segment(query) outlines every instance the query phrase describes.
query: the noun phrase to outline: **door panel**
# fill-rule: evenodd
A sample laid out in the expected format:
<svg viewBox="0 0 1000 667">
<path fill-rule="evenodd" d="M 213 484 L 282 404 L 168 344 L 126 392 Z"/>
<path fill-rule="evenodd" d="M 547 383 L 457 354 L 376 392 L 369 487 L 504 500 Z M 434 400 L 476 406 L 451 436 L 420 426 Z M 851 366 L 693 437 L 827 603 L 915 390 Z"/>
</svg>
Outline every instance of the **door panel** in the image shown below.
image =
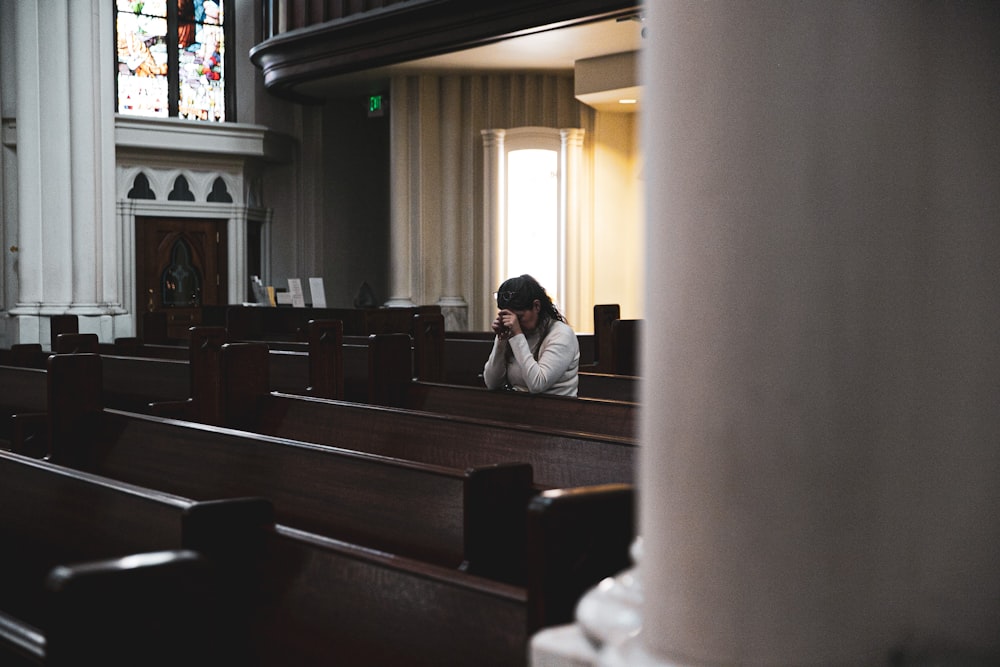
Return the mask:
<svg viewBox="0 0 1000 667">
<path fill-rule="evenodd" d="M 225 277 L 225 220 L 201 219 L 136 217 L 137 295 L 138 307 L 148 312 L 166 312 L 168 338 L 187 339 L 189 327 L 201 324 L 201 306 L 224 305 L 226 292 Z"/>
</svg>

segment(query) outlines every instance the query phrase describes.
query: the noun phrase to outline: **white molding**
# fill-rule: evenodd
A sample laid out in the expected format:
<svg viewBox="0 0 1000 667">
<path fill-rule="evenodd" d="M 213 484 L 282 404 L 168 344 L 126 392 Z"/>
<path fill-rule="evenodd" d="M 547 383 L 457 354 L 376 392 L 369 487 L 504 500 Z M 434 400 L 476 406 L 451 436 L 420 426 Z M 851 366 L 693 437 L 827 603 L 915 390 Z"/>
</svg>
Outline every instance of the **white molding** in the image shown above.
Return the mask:
<svg viewBox="0 0 1000 667">
<path fill-rule="evenodd" d="M 274 157 L 268 153 L 271 145 L 267 128 L 259 125 L 228 123 L 215 124 L 171 118 L 149 118 L 115 115 L 115 143 L 120 155 L 134 150 L 145 159 L 151 155 L 160 152 L 171 155 L 179 153 L 224 155 L 230 157 L 255 158 Z"/>
</svg>

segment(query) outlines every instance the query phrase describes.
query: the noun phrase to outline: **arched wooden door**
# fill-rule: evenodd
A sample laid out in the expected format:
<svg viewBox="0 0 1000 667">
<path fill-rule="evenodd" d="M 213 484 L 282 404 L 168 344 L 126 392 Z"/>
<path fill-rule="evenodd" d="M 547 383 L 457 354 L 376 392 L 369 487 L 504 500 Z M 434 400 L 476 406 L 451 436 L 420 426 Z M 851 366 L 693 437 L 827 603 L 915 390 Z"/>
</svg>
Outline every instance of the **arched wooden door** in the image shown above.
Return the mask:
<svg viewBox="0 0 1000 667">
<path fill-rule="evenodd" d="M 188 328 L 201 324 L 202 306 L 224 305 L 226 298 L 225 220 L 136 217 L 137 299 L 140 313 L 163 311 L 166 315 L 168 337 L 175 339 L 188 338 Z"/>
</svg>

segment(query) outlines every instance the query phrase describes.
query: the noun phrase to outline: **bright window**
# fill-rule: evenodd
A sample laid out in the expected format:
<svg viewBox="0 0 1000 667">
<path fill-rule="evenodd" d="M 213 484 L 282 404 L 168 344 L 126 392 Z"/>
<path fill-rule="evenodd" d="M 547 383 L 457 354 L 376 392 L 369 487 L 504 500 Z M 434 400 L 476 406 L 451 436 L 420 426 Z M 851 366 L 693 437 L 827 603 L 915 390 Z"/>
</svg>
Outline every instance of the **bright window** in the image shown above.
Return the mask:
<svg viewBox="0 0 1000 667">
<path fill-rule="evenodd" d="M 227 121 L 226 101 L 231 92 L 227 90 L 225 61 L 226 51 L 225 0 L 116 0 L 116 64 L 117 110 L 120 114 L 153 117 L 175 117 L 213 122 Z"/>
<path fill-rule="evenodd" d="M 561 291 L 560 261 L 561 241 L 559 230 L 559 187 L 558 150 L 520 149 L 507 152 L 506 235 L 506 265 L 503 275 L 514 276 L 527 273 L 536 278 L 558 304 Z"/>
</svg>

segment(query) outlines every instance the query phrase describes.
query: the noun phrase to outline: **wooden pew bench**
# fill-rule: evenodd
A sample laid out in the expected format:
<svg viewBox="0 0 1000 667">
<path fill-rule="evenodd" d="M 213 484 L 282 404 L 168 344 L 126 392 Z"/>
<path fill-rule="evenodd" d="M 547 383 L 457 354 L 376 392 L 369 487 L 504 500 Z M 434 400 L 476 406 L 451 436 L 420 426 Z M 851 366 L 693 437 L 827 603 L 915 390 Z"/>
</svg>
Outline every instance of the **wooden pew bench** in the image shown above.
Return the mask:
<svg viewBox="0 0 1000 667">
<path fill-rule="evenodd" d="M 264 560 L 257 578 L 258 587 L 250 601 L 251 617 L 246 635 L 254 664 L 263 667 L 293 665 L 398 665 L 435 667 L 449 664 L 505 667 L 527 665 L 528 640 L 535 629 L 531 621 L 532 599 L 527 590 L 454 570 L 363 548 L 330 538 L 298 531 L 280 525 L 267 535 Z"/>
<path fill-rule="evenodd" d="M 31 368 L 44 368 L 46 359 L 48 355 L 38 343 L 27 343 L 23 344 L 15 344 L 8 348 L 0 348 L 0 365 Z"/>
<path fill-rule="evenodd" d="M 414 381 L 406 385 L 401 407 L 412 410 L 479 418 L 510 424 L 518 424 L 576 432 L 610 435 L 638 440 L 639 405 L 633 402 L 541 395 L 534 396 L 518 392 L 492 391 L 481 388 Z"/>
<path fill-rule="evenodd" d="M 40 443 L 36 446 L 46 449 L 44 413 L 47 409 L 47 377 L 43 369 L 6 366 L 0 366 L 0 449 L 11 449 L 13 441 L 25 442 L 39 437 Z M 33 415 L 35 421 L 33 426 L 25 427 L 29 422 L 27 417 L 15 418 L 14 414 Z M 17 433 L 20 427 L 22 432 Z"/>
<path fill-rule="evenodd" d="M 76 651 L 86 648 L 96 664 L 125 664 L 117 658 L 131 657 L 133 664 L 211 663 L 195 659 L 196 655 L 210 656 L 214 646 L 224 646 L 228 640 L 226 623 L 212 611 L 228 592 L 223 570 L 214 566 L 222 562 L 232 565 L 233 556 L 250 543 L 247 536 L 259 534 L 258 522 L 271 516 L 269 504 L 257 498 L 199 502 L 114 481 L 8 452 L 0 452 L 0 536 L 5 547 L 0 551 L 0 609 L 4 613 L 0 641 L 4 656 L 15 656 L 41 664 L 81 664 Z M 131 557 L 131 562 L 95 564 L 68 573 L 56 567 Z M 218 641 L 194 652 L 208 637 L 209 620 L 219 629 Z M 81 598 L 89 580 L 100 583 L 89 597 Z M 85 628 L 100 633 L 100 640 L 81 631 Z M 171 551 L 156 558 L 148 553 Z"/>
<path fill-rule="evenodd" d="M 585 486 L 606 483 L 633 483 L 639 447 L 629 438 L 570 432 L 462 417 L 275 393 L 259 396 L 234 424 L 241 429 L 302 441 L 341 447 L 395 458 L 460 468 L 483 465 L 489 462 L 519 461 L 531 464 L 537 484 L 550 487 Z"/>
<path fill-rule="evenodd" d="M 171 571 L 157 589 L 133 588 L 125 606 L 114 607 L 120 599 L 88 596 L 68 606 L 74 613 L 61 620 L 79 622 L 81 609 L 90 615 L 88 628 L 135 630 L 136 625 L 114 626 L 114 619 L 154 619 L 169 636 L 126 635 L 120 647 L 109 634 L 85 637 L 71 624 L 69 635 L 89 648 L 104 647 L 104 654 L 75 653 L 63 661 L 45 661 L 47 645 L 40 603 L 34 616 L 23 610 L 37 625 L 11 613 L 0 619 L 0 647 L 10 647 L 12 658 L 34 654 L 38 665 L 190 665 L 233 664 L 262 666 L 346 664 L 466 665 L 526 665 L 529 637 L 555 615 L 553 582 L 565 583 L 560 570 L 538 572 L 531 580 L 547 584 L 516 586 L 272 523 L 267 502 L 250 499 L 203 504 L 0 452 L 0 478 L 20 481 L 0 490 L 7 512 L 0 526 L 22 549 L 4 549 L 0 575 L 17 573 L 10 588 L 27 588 L 28 573 L 43 573 L 71 552 L 85 559 L 101 553 L 178 542 L 193 543 L 235 568 L 232 578 L 219 583 L 217 568 Z M 529 532 L 544 537 L 551 519 L 574 511 L 574 495 L 553 493 L 534 500 L 528 510 Z M 544 567 L 562 561 L 557 552 L 567 548 L 564 534 L 551 544 L 538 541 L 532 553 Z M 109 594 L 108 580 L 90 585 L 88 591 Z M 107 660 L 109 647 L 123 650 L 126 655 Z M 590 566 L 577 560 L 571 566 L 583 573 Z M 19 601 L 5 590 L 3 605 Z M 38 511 L 26 511 L 25 497 Z"/>
<path fill-rule="evenodd" d="M 149 412 L 149 403 L 170 401 L 183 402 L 191 397 L 191 368 L 188 361 L 111 355 L 103 355 L 103 399 L 106 405 L 120 409 L 138 412 Z"/>
<path fill-rule="evenodd" d="M 322 360 L 320 368 L 342 367 L 344 391 L 350 402 L 400 407 L 393 412 L 376 413 L 378 419 L 405 422 L 382 438 L 413 441 L 414 430 L 422 441 L 432 429 L 438 440 L 430 445 L 436 450 L 469 440 L 461 434 L 449 434 L 448 430 L 480 420 L 479 430 L 489 431 L 473 449 L 508 438 L 520 444 L 490 450 L 485 457 L 473 458 L 448 456 L 444 459 L 448 467 L 470 467 L 499 461 L 530 462 L 539 483 L 551 486 L 579 486 L 610 482 L 632 483 L 635 459 L 638 406 L 606 401 L 525 396 L 473 390 L 431 403 L 426 391 L 431 386 L 413 382 L 408 371 L 409 346 L 404 335 L 388 335 L 369 338 L 366 345 L 341 345 L 341 360 Z M 142 411 L 293 439 L 368 451 L 363 442 L 373 434 L 367 424 L 355 430 L 350 421 L 342 424 L 318 413 L 327 409 L 314 404 L 294 408 L 315 415 L 308 420 L 301 414 L 282 417 L 276 410 L 238 409 L 241 400 L 245 407 L 258 399 L 246 393 L 250 387 L 259 397 L 281 385 L 296 385 L 300 391 L 277 393 L 307 395 L 310 381 L 323 371 L 310 368 L 310 353 L 269 350 L 262 344 L 224 344 L 229 349 L 256 349 L 226 363 L 233 398 L 211 395 L 210 387 L 221 389 L 223 368 L 222 345 L 196 363 L 200 397 L 184 402 L 183 410 L 171 410 L 161 405 Z M 403 457 L 434 464 L 438 461 L 431 452 L 421 454 L 412 451 Z M 340 406 L 339 412 L 370 420 L 373 414 Z M 559 450 L 548 454 L 538 450 L 543 439 L 554 442 Z M 423 423 L 431 416 L 407 414 L 415 410 L 438 413 L 430 426 Z M 223 415 L 225 402 L 247 418 Z M 157 362 L 146 360 L 146 380 L 152 379 Z M 550 472 L 582 467 L 581 476 Z M 434 390 L 461 392 L 467 389 L 441 387 Z M 516 429 L 507 435 L 495 432 L 497 428 Z M 394 451 L 377 451 L 385 456 L 398 457 Z M 277 383 L 271 375 L 275 373 L 285 373 Z M 331 433 L 340 433 L 344 436 L 331 441 Z M 574 445 L 562 441 L 567 438 L 583 444 Z M 530 404 L 547 407 L 521 408 Z M 105 393 L 112 385 L 105 380 Z M 448 426 L 447 419 L 460 419 Z"/>
<path fill-rule="evenodd" d="M 50 362 L 50 378 L 54 384 L 49 411 L 56 425 L 51 459 L 115 479 L 196 499 L 248 495 L 268 497 L 275 503 L 278 521 L 306 530 L 507 581 L 523 581 L 527 550 L 524 517 L 529 500 L 537 493 L 530 466 L 516 462 L 456 467 L 414 462 L 270 436 L 89 406 L 81 406 L 76 396 L 89 393 L 85 388 L 88 381 L 99 387 L 101 358 L 96 355 L 54 356 Z M 594 491 L 593 496 L 631 494 L 630 490 Z M 627 551 L 627 544 L 607 544 L 617 561 L 619 548 Z"/>
<path fill-rule="evenodd" d="M 579 377 L 579 395 L 585 397 L 636 403 L 641 403 L 641 377 L 600 373 L 580 372 Z"/>
<path fill-rule="evenodd" d="M 83 667 L 91 665 L 198 665 L 216 664 L 221 656 L 208 657 L 214 652 L 198 650 L 219 638 L 202 633 L 203 623 L 196 627 L 190 609 L 198 588 L 212 586 L 205 558 L 192 550 L 166 550 L 56 566 L 41 583 L 45 616 L 40 629 L 0 609 L 0 662 L 7 667 L 26 665 L 43 665 L 47 667 Z M 170 650 L 160 650 L 165 644 Z"/>
<path fill-rule="evenodd" d="M 389 457 L 452 467 L 459 469 L 502 462 L 522 462 L 531 464 L 536 484 L 548 487 L 587 486 L 608 483 L 633 483 L 638 446 L 632 438 L 563 431 L 471 418 L 269 392 L 270 383 L 267 377 L 266 348 L 250 344 L 230 344 L 223 348 L 222 369 L 225 423 L 235 428 L 296 440 L 345 448 Z"/>
<path fill-rule="evenodd" d="M 277 564 L 257 577 L 263 589 L 257 594 L 266 607 L 250 635 L 259 638 L 254 651 L 264 665 L 299 665 L 354 664 L 423 666 L 462 665 L 517 667 L 527 664 L 529 638 L 543 626 L 571 621 L 580 592 L 565 589 L 567 566 L 574 571 L 573 579 L 602 580 L 605 565 L 582 558 L 581 532 L 575 529 L 563 534 L 552 529 L 552 524 L 571 526 L 566 517 L 573 514 L 582 524 L 592 520 L 591 513 L 577 506 L 577 501 L 589 503 L 593 496 L 553 491 L 533 499 L 528 512 L 529 533 L 539 538 L 532 542 L 533 559 L 537 564 L 527 587 L 518 587 L 390 555 L 371 552 L 327 538 L 299 533 L 279 526 L 265 547 L 269 560 Z"/>
<path fill-rule="evenodd" d="M 343 398 L 348 401 L 475 418 L 548 429 L 622 437 L 636 441 L 638 437 L 639 406 L 636 395 L 638 379 L 619 376 L 599 376 L 603 384 L 591 391 L 607 395 L 601 398 L 576 398 L 493 391 L 478 387 L 426 382 L 410 378 L 405 371 L 406 355 L 404 342 L 395 336 L 374 336 L 362 343 L 342 345 Z M 595 383 L 591 374 L 581 374 L 581 382 L 587 387 Z M 299 394 L 304 392 L 285 392 L 276 388 L 273 379 L 268 383 L 273 391 Z M 625 396 L 630 400 L 616 400 L 612 396 Z"/>
<path fill-rule="evenodd" d="M 450 384 L 483 387 L 482 372 L 493 346 L 493 340 L 460 339 L 445 339 L 444 344 L 444 357 L 445 361 L 444 382 Z M 639 402 L 639 377 L 590 370 L 585 366 L 581 366 L 579 376 L 578 397 L 594 398 L 634 402 Z"/>
</svg>

